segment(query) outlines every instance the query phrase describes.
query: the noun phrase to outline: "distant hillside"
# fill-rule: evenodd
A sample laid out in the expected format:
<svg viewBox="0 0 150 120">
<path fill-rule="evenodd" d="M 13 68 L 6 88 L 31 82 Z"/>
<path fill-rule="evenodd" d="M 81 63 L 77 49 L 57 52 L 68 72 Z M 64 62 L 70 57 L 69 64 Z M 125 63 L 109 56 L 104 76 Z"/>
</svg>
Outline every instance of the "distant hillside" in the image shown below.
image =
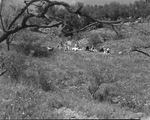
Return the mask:
<svg viewBox="0 0 150 120">
<path fill-rule="evenodd" d="M 106 4 L 106 3 L 109 4 L 111 2 L 115 1 L 121 3 L 121 4 L 129 4 L 129 3 L 133 3 L 134 1 L 137 1 L 137 0 L 57 0 L 57 1 L 64 1 L 68 3 L 76 3 L 76 2 L 83 2 L 84 4 L 90 4 L 90 5 L 103 5 Z M 24 0 L 14 0 L 14 2 L 16 2 L 16 3 L 23 3 Z M 7 0 L 7 1 L 10 1 L 10 0 Z M 11 1 L 12 1 L 12 0 Z"/>
<path fill-rule="evenodd" d="M 103 5 L 107 3 L 108 4 L 111 2 L 115 1 L 120 3 L 123 4 L 127 4 L 132 3 L 138 0 L 84 0 L 85 5 L 86 4 L 97 5 Z M 83 0 L 81 0 L 81 1 L 82 1 Z"/>
<path fill-rule="evenodd" d="M 59 1 L 64 1 L 69 3 L 82 2 L 85 4 L 96 5 L 100 5 L 109 4 L 109 3 L 114 1 L 118 2 L 122 4 L 126 4 L 133 3 L 138 0 L 56 0 Z"/>
</svg>

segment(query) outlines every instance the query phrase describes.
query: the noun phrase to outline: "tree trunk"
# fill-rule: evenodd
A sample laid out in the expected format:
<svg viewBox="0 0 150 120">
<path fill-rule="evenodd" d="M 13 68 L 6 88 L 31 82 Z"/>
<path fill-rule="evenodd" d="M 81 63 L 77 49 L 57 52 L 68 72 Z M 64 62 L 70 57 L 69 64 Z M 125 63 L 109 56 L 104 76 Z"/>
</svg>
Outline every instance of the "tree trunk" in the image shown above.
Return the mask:
<svg viewBox="0 0 150 120">
<path fill-rule="evenodd" d="M 6 32 L 8 33 L 4 33 L 1 37 L 0 35 L 0 43 L 1 43 L 7 39 L 10 33 Z"/>
</svg>

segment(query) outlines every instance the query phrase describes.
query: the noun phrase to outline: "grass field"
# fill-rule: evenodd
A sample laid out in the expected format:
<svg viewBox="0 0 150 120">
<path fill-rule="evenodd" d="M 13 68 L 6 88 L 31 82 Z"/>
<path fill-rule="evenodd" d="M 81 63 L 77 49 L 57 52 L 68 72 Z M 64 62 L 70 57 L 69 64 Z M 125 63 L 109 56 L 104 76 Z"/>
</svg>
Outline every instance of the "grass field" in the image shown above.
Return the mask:
<svg viewBox="0 0 150 120">
<path fill-rule="evenodd" d="M 79 119 L 84 118 L 84 119 L 97 118 L 101 119 L 124 118 L 139 118 L 149 114 L 150 112 L 150 58 L 138 52 L 131 52 L 130 48 L 135 42 L 141 44 L 137 37 L 133 36 L 138 33 L 134 32 L 132 37 L 119 40 L 111 40 L 103 44 L 111 49 L 112 53 L 105 55 L 100 53 L 96 53 L 85 51 L 69 51 L 55 50 L 54 52 L 50 53 L 48 57 L 36 57 L 26 56 L 16 50 L 17 46 L 12 44 L 10 52 L 6 52 L 5 47 L 1 44 L 1 50 L 6 56 L 10 56 L 6 65 L 9 70 L 5 75 L 0 77 L 0 119 L 4 119 L 9 118 L 14 119 L 41 118 L 39 119 L 48 118 L 75 118 Z M 117 53 L 122 50 L 122 55 Z M 149 48 L 145 52 L 150 53 Z"/>
</svg>

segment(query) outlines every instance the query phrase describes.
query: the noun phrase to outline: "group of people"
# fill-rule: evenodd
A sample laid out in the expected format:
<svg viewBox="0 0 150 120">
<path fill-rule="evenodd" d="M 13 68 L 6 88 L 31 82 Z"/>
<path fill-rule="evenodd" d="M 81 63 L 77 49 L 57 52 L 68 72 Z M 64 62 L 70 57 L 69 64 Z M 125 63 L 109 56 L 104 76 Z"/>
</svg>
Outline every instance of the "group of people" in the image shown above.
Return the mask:
<svg viewBox="0 0 150 120">
<path fill-rule="evenodd" d="M 86 48 L 86 51 L 95 52 L 100 52 L 106 54 L 110 53 L 110 49 L 108 48 L 103 47 L 98 50 L 93 47 L 90 48 L 88 45 Z"/>
<path fill-rule="evenodd" d="M 65 47 L 65 51 L 70 50 L 79 51 L 84 49 L 80 48 L 79 47 L 76 43 L 74 46 L 75 47 L 70 47 L 66 45 Z"/>
<path fill-rule="evenodd" d="M 100 52 L 104 54 L 109 54 L 110 52 L 110 48 L 106 47 L 102 47 L 99 49 L 94 48 L 93 45 L 91 48 L 90 46 L 84 47 L 83 48 L 79 47 L 79 45 L 78 44 L 74 44 L 74 46 L 72 47 L 68 45 L 60 45 L 56 48 L 60 49 L 64 49 L 66 51 L 70 50 L 75 51 L 82 51 L 95 52 Z"/>
<path fill-rule="evenodd" d="M 99 49 L 99 50 L 93 47 L 94 46 L 90 47 L 88 46 L 85 48 L 81 48 L 77 46 L 79 45 L 75 44 L 74 47 L 65 46 L 65 51 L 70 50 L 77 51 L 81 51 L 85 50 L 83 51 L 94 52 L 100 52 L 106 54 L 110 53 L 110 49 L 108 48 L 103 47 Z"/>
</svg>

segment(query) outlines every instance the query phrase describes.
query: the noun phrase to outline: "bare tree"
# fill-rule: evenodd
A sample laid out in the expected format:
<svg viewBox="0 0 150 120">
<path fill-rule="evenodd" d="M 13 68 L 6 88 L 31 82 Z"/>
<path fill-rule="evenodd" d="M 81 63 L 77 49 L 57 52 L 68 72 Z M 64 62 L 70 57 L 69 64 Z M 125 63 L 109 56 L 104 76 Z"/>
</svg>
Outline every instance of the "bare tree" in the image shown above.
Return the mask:
<svg viewBox="0 0 150 120">
<path fill-rule="evenodd" d="M 87 28 L 87 27 L 97 23 L 105 24 L 109 24 L 110 25 L 119 23 L 122 21 L 104 21 L 93 18 L 88 15 L 81 12 L 81 10 L 83 6 L 81 5 L 78 6 L 78 8 L 74 9 L 68 4 L 64 2 L 53 1 L 49 0 L 31 0 L 29 1 L 25 0 L 24 3 L 25 5 L 20 11 L 12 20 L 8 25 L 9 26 L 4 26 L 4 22 L 2 14 L 2 11 L 4 0 L 2 0 L 1 4 L 0 15 L 0 19 L 2 27 L 2 28 L 4 32 L 0 37 L 0 43 L 6 40 L 7 45 L 8 45 L 8 47 L 11 42 L 11 40 L 7 40 L 10 37 L 14 34 L 20 31 L 21 30 L 28 28 L 34 28 L 32 27 L 43 28 L 50 28 L 58 26 L 61 24 L 66 24 L 66 21 L 59 18 L 48 16 L 46 14 L 51 7 L 56 6 L 63 6 L 69 13 L 79 15 L 82 17 L 86 17 L 92 20 L 94 22 L 90 25 L 86 26 L 83 28 L 79 30 L 69 32 L 69 33 L 73 33 L 79 31 L 80 31 Z M 45 19 L 50 21 L 53 20 L 57 21 L 58 23 L 53 24 L 49 26 L 45 25 L 33 24 L 28 24 L 29 19 L 32 19 L 30 18 L 35 18 L 39 19 L 40 18 Z M 42 7 L 41 11 L 37 13 L 38 12 L 30 12 L 29 8 L 31 5 L 35 5 L 39 2 Z M 22 17 L 19 24 L 16 24 L 17 20 L 21 18 Z M 66 31 L 62 31 L 66 33 L 68 32 Z"/>
</svg>

